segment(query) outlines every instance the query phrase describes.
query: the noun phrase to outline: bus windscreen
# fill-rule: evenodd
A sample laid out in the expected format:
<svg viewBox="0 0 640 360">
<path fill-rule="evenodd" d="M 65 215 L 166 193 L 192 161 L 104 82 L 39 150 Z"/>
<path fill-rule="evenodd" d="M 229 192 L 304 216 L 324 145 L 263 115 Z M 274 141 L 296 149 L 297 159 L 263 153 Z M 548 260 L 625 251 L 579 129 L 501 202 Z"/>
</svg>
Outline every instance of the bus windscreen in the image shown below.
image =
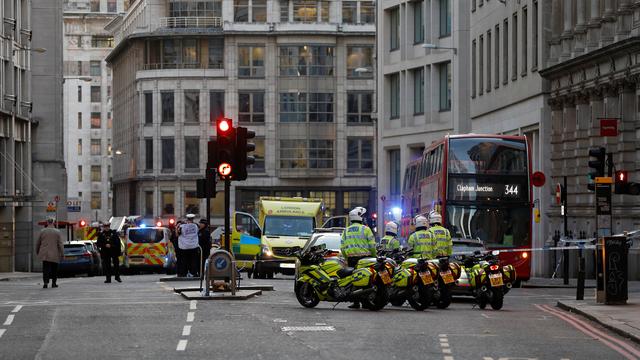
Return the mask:
<svg viewBox="0 0 640 360">
<path fill-rule="evenodd" d="M 521 140 L 515 140 L 499 138 L 455 138 L 450 140 L 449 147 L 449 174 L 502 175 L 527 175 L 527 158 L 526 143 Z"/>
</svg>

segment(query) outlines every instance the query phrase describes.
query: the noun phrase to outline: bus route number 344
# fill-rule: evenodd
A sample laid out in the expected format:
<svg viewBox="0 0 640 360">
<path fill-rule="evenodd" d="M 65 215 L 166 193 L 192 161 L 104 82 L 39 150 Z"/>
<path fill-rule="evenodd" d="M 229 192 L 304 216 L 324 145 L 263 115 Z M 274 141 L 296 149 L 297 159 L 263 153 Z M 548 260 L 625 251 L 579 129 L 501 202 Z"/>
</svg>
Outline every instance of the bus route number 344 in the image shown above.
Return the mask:
<svg viewBox="0 0 640 360">
<path fill-rule="evenodd" d="M 518 195 L 518 185 L 507 185 L 509 184 L 505 185 L 505 190 L 504 194 L 507 195 Z"/>
</svg>

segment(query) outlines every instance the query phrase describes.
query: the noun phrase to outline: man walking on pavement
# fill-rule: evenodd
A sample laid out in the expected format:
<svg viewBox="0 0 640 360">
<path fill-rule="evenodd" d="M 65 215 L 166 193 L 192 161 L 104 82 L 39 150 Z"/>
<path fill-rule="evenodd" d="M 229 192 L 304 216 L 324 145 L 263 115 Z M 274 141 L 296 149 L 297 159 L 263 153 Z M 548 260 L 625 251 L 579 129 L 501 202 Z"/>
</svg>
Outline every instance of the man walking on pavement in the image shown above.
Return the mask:
<svg viewBox="0 0 640 360">
<path fill-rule="evenodd" d="M 119 275 L 119 257 L 122 251 L 121 246 L 120 239 L 116 231 L 110 229 L 110 222 L 106 222 L 102 224 L 103 228 L 101 232 L 98 236 L 97 244 L 102 260 L 103 268 L 106 278 L 105 283 L 111 283 L 111 274 L 115 275 L 115 279 L 118 283 L 122 281 Z"/>
<path fill-rule="evenodd" d="M 57 272 L 58 264 L 64 256 L 64 252 L 63 243 L 60 231 L 54 227 L 54 219 L 50 217 L 47 220 L 47 225 L 40 233 L 36 245 L 36 253 L 38 257 L 43 263 L 43 289 L 48 287 L 49 278 L 52 280 L 52 288 L 57 288 Z"/>
<path fill-rule="evenodd" d="M 416 229 L 415 232 L 411 234 L 407 242 L 409 247 L 413 249 L 413 258 L 433 259 L 435 248 L 435 243 L 433 237 L 426 227 L 428 227 L 427 220 L 423 215 L 417 215 L 414 220 Z"/>
<path fill-rule="evenodd" d="M 433 257 L 442 256 L 452 256 L 453 248 L 451 236 L 449 230 L 448 230 L 442 226 L 442 218 L 440 214 L 434 211 L 429 214 L 429 221 L 430 227 L 428 231 L 430 233 L 434 243 L 433 253 Z"/>
<path fill-rule="evenodd" d="M 204 265 L 210 254 L 212 245 L 211 242 L 211 234 L 209 230 L 209 225 L 207 220 L 203 218 L 204 219 L 200 219 L 198 226 L 199 226 L 198 239 L 199 245 L 202 251 L 202 260 L 201 269 L 204 271 Z M 205 275 L 203 272 L 200 272 L 201 277 Z"/>
<path fill-rule="evenodd" d="M 367 210 L 362 207 L 357 207 L 349 212 L 349 217 L 351 225 L 345 229 L 342 234 L 341 249 L 342 254 L 347 259 L 348 267 L 355 267 L 360 259 L 364 257 L 376 256 L 376 247 L 374 234 L 369 227 L 363 224 L 363 217 Z M 357 309 L 360 308 L 360 303 L 356 301 L 349 308 Z"/>
<path fill-rule="evenodd" d="M 398 226 L 396 223 L 391 221 L 385 225 L 385 236 L 381 240 L 380 245 L 386 250 L 394 250 L 400 248 L 400 242 L 397 238 Z"/>
<path fill-rule="evenodd" d="M 199 276 L 198 241 L 198 227 L 194 222 L 195 214 L 187 214 L 186 217 L 187 218 L 186 222 L 178 227 L 178 245 L 183 257 L 182 268 L 178 270 L 178 277 L 185 277 L 189 274 L 192 276 Z"/>
</svg>

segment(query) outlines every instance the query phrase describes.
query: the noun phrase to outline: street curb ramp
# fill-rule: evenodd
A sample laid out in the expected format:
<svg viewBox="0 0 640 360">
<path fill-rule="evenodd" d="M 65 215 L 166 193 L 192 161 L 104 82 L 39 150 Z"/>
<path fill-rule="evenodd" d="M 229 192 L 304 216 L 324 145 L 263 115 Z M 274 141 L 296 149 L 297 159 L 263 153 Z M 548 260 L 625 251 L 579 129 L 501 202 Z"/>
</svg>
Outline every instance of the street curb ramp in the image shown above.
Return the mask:
<svg viewBox="0 0 640 360">
<path fill-rule="evenodd" d="M 577 314 L 597 323 L 602 326 L 613 332 L 634 342 L 637 344 L 640 344 L 640 337 L 610 323 L 584 311 L 583 311 L 576 307 L 566 304 L 562 301 L 558 301 L 556 306 L 561 309 L 569 312 Z"/>
</svg>

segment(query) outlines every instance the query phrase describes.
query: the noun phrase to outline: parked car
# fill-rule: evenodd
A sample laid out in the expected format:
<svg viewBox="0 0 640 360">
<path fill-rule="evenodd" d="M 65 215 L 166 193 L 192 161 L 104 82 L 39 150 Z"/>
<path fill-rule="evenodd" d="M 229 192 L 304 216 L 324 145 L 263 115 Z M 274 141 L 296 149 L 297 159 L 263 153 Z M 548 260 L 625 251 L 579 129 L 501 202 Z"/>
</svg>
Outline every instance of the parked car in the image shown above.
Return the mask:
<svg viewBox="0 0 640 360">
<path fill-rule="evenodd" d="M 465 254 L 470 255 L 477 251 L 485 252 L 487 250 L 481 240 L 461 239 L 452 239 L 454 258 L 460 257 L 454 254 Z M 468 275 L 464 266 L 462 266 L 460 278 L 456 282 L 456 284 L 452 290 L 453 295 L 473 296 L 472 289 L 470 285 Z"/>
<path fill-rule="evenodd" d="M 90 245 L 85 244 L 84 241 L 74 241 L 64 244 L 64 256 L 62 260 L 59 264 L 58 270 L 60 274 L 70 275 L 81 274 L 85 273 L 89 276 L 94 276 L 97 272 L 98 263 L 95 262 L 93 254 L 92 254 Z"/>
</svg>

